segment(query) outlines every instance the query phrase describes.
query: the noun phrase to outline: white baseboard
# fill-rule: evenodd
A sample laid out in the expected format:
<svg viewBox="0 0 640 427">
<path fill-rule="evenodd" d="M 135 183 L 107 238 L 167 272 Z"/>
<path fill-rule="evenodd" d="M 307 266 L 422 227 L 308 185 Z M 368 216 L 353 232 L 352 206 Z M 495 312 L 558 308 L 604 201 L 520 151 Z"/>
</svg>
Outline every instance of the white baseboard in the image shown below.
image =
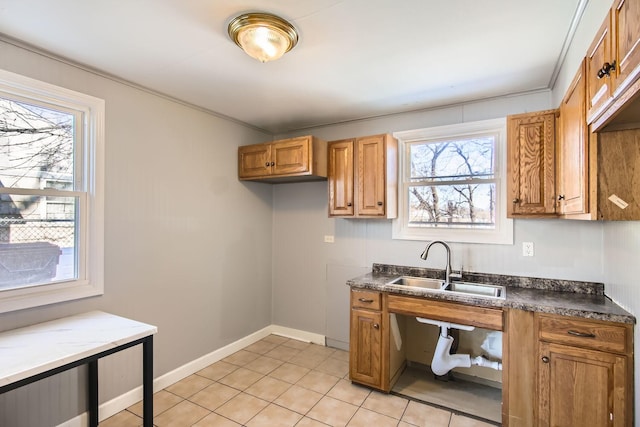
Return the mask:
<svg viewBox="0 0 640 427">
<path fill-rule="evenodd" d="M 322 335 L 276 325 L 271 325 L 262 329 L 199 358 L 185 364 L 153 380 L 153 388 L 154 392 L 161 390 L 230 355 L 272 334 L 325 346 L 325 337 Z M 99 406 L 99 420 L 102 421 L 110 417 L 143 399 L 143 387 L 139 386 Z M 84 413 L 57 426 L 58 427 L 88 427 L 88 414 Z"/>
<path fill-rule="evenodd" d="M 270 330 L 269 334 L 279 335 L 285 337 L 308 342 L 324 346 L 326 345 L 325 340 L 325 336 L 323 335 L 313 333 L 290 328 L 282 326 L 275 325 L 271 325 L 267 328 Z"/>
</svg>

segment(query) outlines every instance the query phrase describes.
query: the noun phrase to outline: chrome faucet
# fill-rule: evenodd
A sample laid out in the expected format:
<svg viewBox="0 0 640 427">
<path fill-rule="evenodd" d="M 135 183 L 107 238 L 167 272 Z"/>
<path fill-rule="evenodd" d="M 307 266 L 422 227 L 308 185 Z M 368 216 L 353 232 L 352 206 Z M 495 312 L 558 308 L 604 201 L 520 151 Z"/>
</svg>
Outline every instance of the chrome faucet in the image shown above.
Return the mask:
<svg viewBox="0 0 640 427">
<path fill-rule="evenodd" d="M 445 288 L 450 284 L 450 279 L 452 275 L 451 261 L 451 251 L 449 245 L 443 241 L 437 240 L 428 244 L 425 249 L 420 256 L 424 260 L 426 260 L 428 256 L 429 250 L 434 244 L 439 244 L 443 245 L 446 251 L 447 258 L 445 272 Z M 453 274 L 456 278 L 461 278 L 461 274 Z"/>
</svg>

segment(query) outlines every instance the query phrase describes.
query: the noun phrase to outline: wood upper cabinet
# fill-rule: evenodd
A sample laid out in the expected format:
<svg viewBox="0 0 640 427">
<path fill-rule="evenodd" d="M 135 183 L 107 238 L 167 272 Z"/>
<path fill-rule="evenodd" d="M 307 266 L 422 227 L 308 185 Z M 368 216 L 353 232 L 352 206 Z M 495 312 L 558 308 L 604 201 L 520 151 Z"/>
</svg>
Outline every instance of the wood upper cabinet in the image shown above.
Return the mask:
<svg viewBox="0 0 640 427">
<path fill-rule="evenodd" d="M 633 74 L 634 70 L 640 63 L 640 3 L 636 0 L 616 0 L 611 11 L 612 33 L 614 35 L 612 46 L 612 54 L 616 61 L 615 85 L 614 89 L 617 90 L 631 83 L 629 77 Z"/>
<path fill-rule="evenodd" d="M 630 366 L 631 341 L 632 329 L 627 325 L 604 322 L 591 321 L 554 315 L 537 315 L 537 326 L 540 340 L 538 350 L 538 426 L 585 426 L 600 427 L 610 426 L 621 427 L 632 426 L 631 393 L 632 376 Z"/>
<path fill-rule="evenodd" d="M 313 136 L 304 136 L 266 143 L 238 147 L 238 175 L 241 180 L 252 180 L 268 182 L 288 182 L 326 179 L 327 173 L 327 143 Z"/>
<path fill-rule="evenodd" d="M 589 194 L 589 149 L 588 128 L 586 122 L 586 101 L 585 60 L 581 65 L 568 90 L 560 106 L 559 113 L 559 135 L 556 146 L 557 159 L 557 193 L 559 213 L 563 215 L 584 214 L 589 212 L 588 198 Z"/>
<path fill-rule="evenodd" d="M 555 147 L 557 110 L 546 110 L 537 112 L 508 116 L 507 125 L 508 140 L 507 145 L 507 217 L 528 217 L 556 215 L 555 190 Z"/>
<path fill-rule="evenodd" d="M 587 115 L 591 120 L 601 112 L 611 98 L 613 92 L 612 85 L 611 76 L 615 76 L 615 70 L 611 70 L 615 61 L 612 54 L 611 43 L 612 36 L 611 34 L 612 26 L 611 19 L 612 15 L 610 12 L 597 33 L 587 53 L 586 60 L 587 88 Z M 604 73 L 608 67 L 609 71 Z"/>
<path fill-rule="evenodd" d="M 383 337 L 382 333 L 383 327 L 381 305 L 381 294 L 377 292 L 351 290 L 351 299 L 350 340 L 350 350 L 349 376 L 352 381 L 379 389 L 383 389 Z"/>
<path fill-rule="evenodd" d="M 635 95 L 640 89 L 638 78 L 640 74 L 640 3 L 636 0 L 615 0 L 611 9 L 604 21 L 587 53 L 587 121 L 595 126 L 594 130 L 598 130 L 616 116 Z"/>
<path fill-rule="evenodd" d="M 397 140 L 388 134 L 384 134 L 330 142 L 329 144 L 329 216 L 338 216 L 370 218 L 396 218 L 397 211 Z"/>
<path fill-rule="evenodd" d="M 328 175 L 329 193 L 329 216 L 353 216 L 354 212 L 354 159 L 353 155 L 354 145 L 354 140 L 346 140 L 344 141 L 337 141 L 329 143 L 328 165 L 329 165 Z"/>
</svg>

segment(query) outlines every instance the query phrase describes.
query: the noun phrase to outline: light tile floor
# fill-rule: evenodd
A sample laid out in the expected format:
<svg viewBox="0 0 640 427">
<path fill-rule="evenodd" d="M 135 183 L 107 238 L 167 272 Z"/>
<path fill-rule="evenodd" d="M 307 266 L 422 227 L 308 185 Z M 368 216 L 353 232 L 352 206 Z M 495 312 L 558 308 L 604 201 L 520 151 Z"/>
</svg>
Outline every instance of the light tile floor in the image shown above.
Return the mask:
<svg viewBox="0 0 640 427">
<path fill-rule="evenodd" d="M 328 426 L 371 427 L 409 427 L 413 426 L 444 427 L 491 427 L 489 424 L 422 403 L 378 392 L 352 384 L 348 379 L 348 352 L 271 335 L 154 394 L 154 425 L 160 427 L 240 427 L 324 427 Z M 136 427 L 142 425 L 142 402 L 138 403 L 100 423 L 100 427 Z"/>
</svg>

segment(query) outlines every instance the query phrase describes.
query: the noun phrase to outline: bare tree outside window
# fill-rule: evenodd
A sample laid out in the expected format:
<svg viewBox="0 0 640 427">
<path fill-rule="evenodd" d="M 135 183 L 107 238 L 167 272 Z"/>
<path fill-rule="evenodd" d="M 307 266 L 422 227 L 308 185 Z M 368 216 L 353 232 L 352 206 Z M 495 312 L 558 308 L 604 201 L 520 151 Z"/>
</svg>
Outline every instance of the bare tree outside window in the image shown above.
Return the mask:
<svg viewBox="0 0 640 427">
<path fill-rule="evenodd" d="M 0 265 L 0 288 L 30 285 L 75 278 L 75 255 L 76 197 L 67 193 L 74 191 L 74 150 L 75 114 L 30 104 L 11 99 L 0 98 L 0 187 L 3 191 L 0 195 L 0 250 L 2 254 Z"/>
<path fill-rule="evenodd" d="M 477 135 L 469 138 L 447 140 L 414 142 L 409 145 L 409 160 L 410 164 L 408 193 L 409 207 L 409 227 L 442 227 L 491 228 L 495 227 L 495 195 L 496 191 L 495 162 L 496 135 Z"/>
</svg>

